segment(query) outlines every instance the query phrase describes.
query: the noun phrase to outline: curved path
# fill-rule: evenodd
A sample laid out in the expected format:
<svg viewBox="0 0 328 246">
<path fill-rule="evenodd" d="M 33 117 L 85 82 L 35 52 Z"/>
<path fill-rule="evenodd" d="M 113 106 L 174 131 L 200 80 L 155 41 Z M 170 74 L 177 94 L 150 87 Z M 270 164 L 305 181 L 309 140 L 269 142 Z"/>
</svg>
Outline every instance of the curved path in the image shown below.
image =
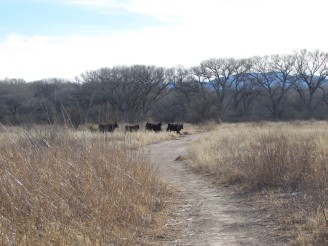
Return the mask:
<svg viewBox="0 0 328 246">
<path fill-rule="evenodd" d="M 179 226 L 179 234 L 173 239 L 167 240 L 163 245 L 250 245 L 277 245 L 268 233 L 269 229 L 267 221 L 263 220 L 252 205 L 246 206 L 241 200 L 241 198 L 228 193 L 226 189 L 214 185 L 205 177 L 190 170 L 186 164 L 182 161 L 176 161 L 177 157 L 185 155 L 192 144 L 192 141 L 200 135 L 186 135 L 176 140 L 170 140 L 150 145 L 145 149 L 151 163 L 158 171 L 159 176 L 167 183 L 178 191 L 181 203 L 176 207 L 176 211 L 172 211 L 173 218 L 171 223 Z"/>
</svg>

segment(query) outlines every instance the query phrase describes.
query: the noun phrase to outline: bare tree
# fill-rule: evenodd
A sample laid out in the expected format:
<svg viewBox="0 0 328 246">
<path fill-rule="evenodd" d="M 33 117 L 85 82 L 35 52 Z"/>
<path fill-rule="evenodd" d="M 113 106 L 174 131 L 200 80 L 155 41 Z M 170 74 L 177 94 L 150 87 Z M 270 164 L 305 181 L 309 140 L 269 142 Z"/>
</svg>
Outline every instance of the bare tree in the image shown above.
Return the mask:
<svg viewBox="0 0 328 246">
<path fill-rule="evenodd" d="M 75 104 L 74 95 L 77 90 L 77 85 L 67 80 L 57 78 L 53 78 L 49 79 L 46 79 L 29 83 L 29 91 L 34 95 L 30 100 L 30 102 L 33 106 L 32 114 L 37 118 L 35 120 L 39 123 L 53 123 L 60 124 L 64 123 L 71 126 L 74 125 L 76 126 L 82 123 L 81 118 L 77 119 L 76 115 L 79 115 L 79 111 Z M 73 110 L 69 110 L 70 106 L 76 108 Z M 68 113 L 70 111 L 73 113 Z"/>
<path fill-rule="evenodd" d="M 105 107 L 103 115 L 108 115 L 104 118 L 98 120 L 100 121 L 115 121 L 119 119 L 130 122 L 137 121 L 146 116 L 158 101 L 168 93 L 167 88 L 169 84 L 165 74 L 165 69 L 163 68 L 152 66 L 135 65 L 133 66 L 121 66 L 110 68 L 103 68 L 99 70 L 88 72 L 80 76 L 77 81 L 84 84 L 92 84 L 94 95 L 93 104 Z"/>
<path fill-rule="evenodd" d="M 183 106 L 184 112 L 183 113 L 189 121 L 196 122 L 211 120 L 216 118 L 216 105 L 215 98 L 213 95 L 213 91 L 211 91 L 210 87 L 206 81 L 207 78 L 203 76 L 204 72 L 201 67 L 193 67 L 189 69 L 179 66 L 180 67 L 171 68 L 169 71 L 169 78 L 174 87 L 177 96 Z"/>
<path fill-rule="evenodd" d="M 170 90 L 169 95 L 164 98 L 159 102 L 159 106 L 154 114 L 158 120 L 163 121 L 169 122 L 180 121 L 185 121 L 187 118 L 187 113 L 190 103 L 192 99 L 191 91 L 196 92 L 190 82 L 194 80 L 193 79 L 190 73 L 189 69 L 182 66 L 177 66 L 166 70 L 166 77 L 168 81 L 169 85 L 168 90 Z"/>
<path fill-rule="evenodd" d="M 194 88 L 195 93 L 191 94 L 193 95 L 192 99 L 189 103 L 191 111 L 192 111 L 190 115 L 192 120 L 195 121 L 219 120 L 221 116 L 218 103 L 217 102 L 217 97 L 208 81 L 208 78 L 203 74 L 206 74 L 206 68 L 203 66 L 197 66 L 199 67 L 194 67 L 190 70 L 192 77 L 192 82 L 190 87 L 189 85 L 189 89 Z"/>
<path fill-rule="evenodd" d="M 235 80 L 231 88 L 233 96 L 233 110 L 237 117 L 239 117 L 240 112 L 242 116 L 247 116 L 250 112 L 250 108 L 254 101 L 259 95 L 260 91 L 256 83 L 254 83 L 254 79 L 247 73 L 251 70 L 252 63 L 251 59 L 242 59 L 238 61 L 240 65 L 235 67 L 236 69 L 233 76 L 235 76 Z"/>
<path fill-rule="evenodd" d="M 28 84 L 21 80 L 12 79 L 10 80 L 6 80 L 0 83 L 0 119 L 4 120 L 8 123 L 13 124 L 18 124 L 22 123 L 21 120 L 24 116 L 30 112 L 31 108 L 28 102 L 30 97 L 32 96 L 27 89 Z"/>
<path fill-rule="evenodd" d="M 298 81 L 295 85 L 295 89 L 298 93 L 301 99 L 305 106 L 307 114 L 307 117 L 311 117 L 316 109 L 320 102 L 321 101 L 315 101 L 315 94 L 321 91 L 325 96 L 324 90 L 324 86 L 327 82 L 328 66 L 327 68 L 328 57 L 328 53 L 323 52 L 318 50 L 311 52 L 304 49 L 295 53 L 296 58 L 296 70 L 298 77 Z"/>
<path fill-rule="evenodd" d="M 271 55 L 273 56 L 253 57 L 253 63 L 252 72 L 250 74 L 255 80 L 258 85 L 262 87 L 263 91 L 263 95 L 269 99 L 269 103 L 265 105 L 267 109 L 271 113 L 274 120 L 280 119 L 285 109 L 282 105 L 282 102 L 285 98 L 286 94 L 292 87 L 295 83 L 296 79 L 294 71 L 295 57 L 291 55 Z"/>
<path fill-rule="evenodd" d="M 232 58 L 221 58 L 219 59 L 210 59 L 205 61 L 201 63 L 200 69 L 202 77 L 206 79 L 207 84 L 211 86 L 214 93 L 215 93 L 217 100 L 217 104 L 218 116 L 219 118 L 223 117 L 227 108 L 233 99 L 233 96 L 231 96 L 231 91 L 232 87 L 238 83 L 239 78 L 248 70 L 247 66 L 244 60 L 239 60 Z"/>
<path fill-rule="evenodd" d="M 176 66 L 178 67 L 174 67 L 167 70 L 167 75 L 168 79 L 170 82 L 174 87 L 177 92 L 183 94 L 184 96 L 188 101 L 189 103 L 191 93 L 197 91 L 197 89 L 194 84 L 194 79 L 191 74 L 190 70 L 186 68 L 181 66 Z"/>
<path fill-rule="evenodd" d="M 234 84 L 233 99 L 234 97 L 233 103 L 234 101 L 233 106 L 236 117 L 248 117 L 250 113 L 251 109 L 251 107 L 254 103 L 257 98 L 261 95 L 261 89 L 252 77 L 247 73 L 246 72 L 243 76 L 239 77 L 238 81 Z"/>
</svg>

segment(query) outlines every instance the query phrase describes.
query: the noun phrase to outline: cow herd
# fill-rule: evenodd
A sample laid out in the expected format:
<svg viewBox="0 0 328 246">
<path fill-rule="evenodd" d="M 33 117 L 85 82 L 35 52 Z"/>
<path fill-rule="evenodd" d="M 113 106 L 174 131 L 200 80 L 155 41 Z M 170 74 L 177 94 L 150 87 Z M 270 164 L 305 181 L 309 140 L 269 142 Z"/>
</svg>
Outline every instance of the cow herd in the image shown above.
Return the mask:
<svg viewBox="0 0 328 246">
<path fill-rule="evenodd" d="M 117 123 L 112 123 L 114 124 L 100 124 L 98 125 L 99 129 L 99 132 L 105 133 L 106 132 L 114 132 L 116 128 L 118 128 L 119 127 Z M 160 132 L 162 131 L 162 123 L 149 123 L 147 122 L 145 126 L 145 130 L 147 131 Z M 166 131 L 173 131 L 177 133 L 177 134 L 181 134 L 181 132 L 180 132 L 183 128 L 183 124 L 175 123 L 168 123 L 168 125 Z M 138 125 L 126 125 L 125 128 L 125 132 L 137 132 L 140 128 L 140 126 Z"/>
</svg>

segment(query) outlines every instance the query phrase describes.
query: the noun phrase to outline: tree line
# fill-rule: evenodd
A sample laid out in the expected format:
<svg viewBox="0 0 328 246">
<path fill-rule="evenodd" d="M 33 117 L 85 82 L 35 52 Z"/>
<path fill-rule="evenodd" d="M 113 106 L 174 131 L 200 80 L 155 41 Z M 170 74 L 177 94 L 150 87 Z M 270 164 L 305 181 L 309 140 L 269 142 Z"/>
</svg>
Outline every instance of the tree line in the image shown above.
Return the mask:
<svg viewBox="0 0 328 246">
<path fill-rule="evenodd" d="M 225 58 L 213 58 L 203 61 L 197 66 L 189 68 L 181 66 L 169 68 L 141 65 L 108 67 L 82 73 L 72 81 L 56 78 L 27 82 L 21 79 L 7 79 L 0 81 L 0 122 L 4 124 L 66 124 L 76 127 L 82 124 L 95 124 L 107 122 L 118 122 L 135 123 L 149 120 L 165 122 L 185 122 L 198 123 L 211 120 L 218 121 L 256 121 L 265 120 L 328 119 L 328 70 L 327 65 L 328 53 L 319 50 L 309 51 L 304 49 L 285 55 L 258 56 L 245 59 Z"/>
</svg>

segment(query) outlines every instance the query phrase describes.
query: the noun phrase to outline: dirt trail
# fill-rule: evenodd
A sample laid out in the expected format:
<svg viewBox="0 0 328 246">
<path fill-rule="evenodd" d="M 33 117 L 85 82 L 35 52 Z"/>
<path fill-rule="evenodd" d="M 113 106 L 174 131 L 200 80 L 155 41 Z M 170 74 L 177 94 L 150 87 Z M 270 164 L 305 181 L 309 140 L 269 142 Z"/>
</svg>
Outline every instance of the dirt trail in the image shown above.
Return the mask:
<svg viewBox="0 0 328 246">
<path fill-rule="evenodd" d="M 228 193 L 226 189 L 215 186 L 205 177 L 190 170 L 183 161 L 174 161 L 177 157 L 186 154 L 192 143 L 199 135 L 182 136 L 179 140 L 171 140 L 153 144 L 146 148 L 150 161 L 158 170 L 160 177 L 171 186 L 178 190 L 179 196 L 183 203 L 173 213 L 175 218 L 172 223 L 181 224 L 182 229 L 177 238 L 162 243 L 164 245 L 259 245 L 279 245 L 270 238 L 270 229 L 257 212 L 255 207 L 242 203 L 240 198 Z"/>
</svg>

